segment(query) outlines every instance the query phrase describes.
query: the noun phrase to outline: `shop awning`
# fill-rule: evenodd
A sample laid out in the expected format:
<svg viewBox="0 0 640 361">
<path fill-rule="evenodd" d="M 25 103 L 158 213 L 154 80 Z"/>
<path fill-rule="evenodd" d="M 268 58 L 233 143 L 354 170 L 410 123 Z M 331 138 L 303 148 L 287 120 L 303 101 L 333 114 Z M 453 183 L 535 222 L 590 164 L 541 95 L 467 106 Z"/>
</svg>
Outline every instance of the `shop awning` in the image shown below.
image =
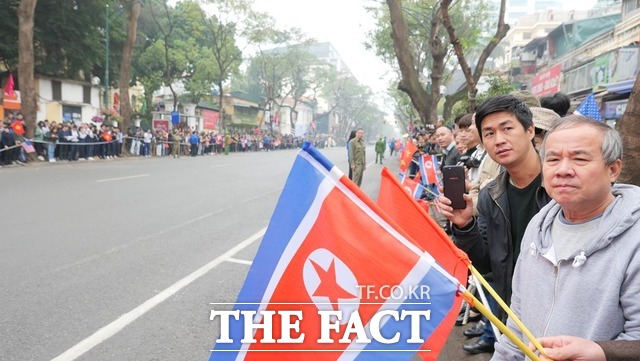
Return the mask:
<svg viewBox="0 0 640 361">
<path fill-rule="evenodd" d="M 635 79 L 630 79 L 628 80 L 623 81 L 616 83 L 608 84 L 606 85 L 606 89 L 607 93 L 630 93 L 632 89 L 635 82 Z"/>
</svg>

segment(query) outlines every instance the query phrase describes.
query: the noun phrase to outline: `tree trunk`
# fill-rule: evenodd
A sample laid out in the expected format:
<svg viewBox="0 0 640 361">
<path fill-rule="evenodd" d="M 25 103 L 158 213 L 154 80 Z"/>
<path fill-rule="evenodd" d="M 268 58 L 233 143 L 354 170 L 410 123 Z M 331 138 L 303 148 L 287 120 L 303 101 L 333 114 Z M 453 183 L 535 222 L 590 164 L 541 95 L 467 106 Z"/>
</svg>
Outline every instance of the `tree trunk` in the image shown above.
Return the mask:
<svg viewBox="0 0 640 361">
<path fill-rule="evenodd" d="M 620 179 L 621 182 L 640 185 L 640 128 L 636 123 L 640 117 L 640 74 L 638 74 L 632 90 L 630 94 L 628 104 L 622 119 L 620 131 L 624 146 L 624 158 L 622 172 Z"/>
<path fill-rule="evenodd" d="M 440 5 L 435 5 L 436 7 L 432 13 L 430 33 L 430 41 L 432 60 L 433 61 L 430 74 L 431 80 L 431 90 L 428 96 L 428 106 L 429 111 L 427 121 L 432 124 L 437 124 L 437 109 L 441 96 L 440 90 L 441 82 L 445 69 L 444 63 L 447 52 L 448 45 L 444 45 L 439 35 L 440 27 L 440 19 L 442 10 Z"/>
<path fill-rule="evenodd" d="M 223 99 L 224 95 L 223 88 L 223 84 L 224 83 L 220 82 L 216 85 L 218 85 L 219 93 L 219 115 L 220 113 L 219 120 L 220 124 L 218 126 L 221 135 L 224 136 L 226 133 L 225 117 L 223 105 Z"/>
<path fill-rule="evenodd" d="M 477 90 L 476 84 L 481 76 L 487 59 L 500 41 L 505 37 L 509 29 L 509 25 L 504 22 L 506 0 L 501 0 L 498 24 L 496 32 L 484 49 L 479 58 L 473 74 L 464 54 L 461 43 L 457 36 L 449 14 L 449 7 L 452 0 L 442 0 L 441 4 L 442 10 L 442 21 L 448 33 L 450 41 L 454 48 L 455 53 L 464 75 L 467 83 L 468 98 L 468 111 L 471 112 L 475 111 Z"/>
<path fill-rule="evenodd" d="M 130 1 L 126 1 L 123 5 L 131 7 L 129 9 L 127 29 L 127 38 L 124 45 L 120 70 L 119 82 L 120 92 L 120 115 L 122 116 L 123 120 L 121 127 L 122 131 L 126 134 L 130 125 L 131 118 L 133 113 L 130 101 L 129 90 L 131 74 L 131 61 L 133 49 L 135 43 L 137 30 L 137 21 L 140 14 L 142 3 L 137 0 L 132 0 Z"/>
<path fill-rule="evenodd" d="M 463 88 L 454 93 L 449 95 L 445 97 L 445 101 L 444 105 L 443 114 L 444 119 L 451 119 L 451 115 L 453 110 L 453 107 L 457 102 L 462 100 L 467 93 L 467 89 Z"/>
<path fill-rule="evenodd" d="M 408 94 L 411 100 L 412 104 L 418 112 L 422 123 L 425 125 L 429 123 L 429 104 L 427 100 L 428 96 L 425 88 L 420 84 L 418 74 L 415 68 L 413 56 L 409 48 L 408 31 L 408 27 L 402 11 L 402 0 L 386 0 L 390 13 L 394 49 L 402 77 L 398 85 L 398 89 Z"/>
<path fill-rule="evenodd" d="M 26 121 L 26 138 L 33 138 L 36 124 L 37 112 L 37 106 L 34 75 L 34 53 L 33 44 L 34 22 L 34 16 L 37 0 L 21 0 L 18 10 L 19 35 L 18 38 L 19 48 L 18 79 L 22 98 L 21 110 Z"/>
</svg>

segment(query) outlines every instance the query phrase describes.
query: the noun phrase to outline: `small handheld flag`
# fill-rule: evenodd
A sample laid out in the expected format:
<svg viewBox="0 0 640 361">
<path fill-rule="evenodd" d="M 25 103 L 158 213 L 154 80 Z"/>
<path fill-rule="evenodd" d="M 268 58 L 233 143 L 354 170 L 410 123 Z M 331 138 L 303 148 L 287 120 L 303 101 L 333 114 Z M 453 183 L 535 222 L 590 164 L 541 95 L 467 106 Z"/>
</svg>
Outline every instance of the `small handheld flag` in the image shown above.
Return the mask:
<svg viewBox="0 0 640 361">
<path fill-rule="evenodd" d="M 598 103 L 597 102 L 594 93 L 590 93 L 574 112 L 574 114 L 582 115 L 593 119 L 602 122 L 603 120 Z"/>
<path fill-rule="evenodd" d="M 411 163 L 413 155 L 418 149 L 414 143 L 409 139 L 402 154 L 401 153 L 400 162 L 400 171 L 404 173 L 407 169 Z"/>
<path fill-rule="evenodd" d="M 15 120 L 11 125 L 11 126 L 13 130 L 16 135 L 21 135 L 25 134 L 25 130 L 23 124 L 22 126 L 22 122 L 18 120 Z"/>
<path fill-rule="evenodd" d="M 424 184 L 437 184 L 438 182 L 437 172 L 438 166 L 437 158 L 434 155 L 427 154 L 420 156 L 419 160 L 420 170 Z"/>
<path fill-rule="evenodd" d="M 400 182 L 406 191 L 413 196 L 414 199 L 420 199 L 422 196 L 424 191 L 424 187 L 419 183 L 402 173 L 399 173 Z"/>
<path fill-rule="evenodd" d="M 26 153 L 35 153 L 36 151 L 33 145 L 30 140 L 25 140 L 21 145 L 23 149 Z"/>
</svg>

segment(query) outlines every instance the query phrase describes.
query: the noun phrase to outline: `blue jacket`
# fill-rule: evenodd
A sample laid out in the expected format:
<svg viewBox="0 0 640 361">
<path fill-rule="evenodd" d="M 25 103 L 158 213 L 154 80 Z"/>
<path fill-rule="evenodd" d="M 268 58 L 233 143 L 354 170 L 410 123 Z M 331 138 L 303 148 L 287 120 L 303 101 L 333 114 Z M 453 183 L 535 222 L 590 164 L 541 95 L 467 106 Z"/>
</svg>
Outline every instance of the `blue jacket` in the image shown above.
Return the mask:
<svg viewBox="0 0 640 361">
<path fill-rule="evenodd" d="M 189 143 L 193 145 L 197 145 L 199 142 L 199 138 L 196 134 L 192 134 L 189 138 Z"/>
</svg>

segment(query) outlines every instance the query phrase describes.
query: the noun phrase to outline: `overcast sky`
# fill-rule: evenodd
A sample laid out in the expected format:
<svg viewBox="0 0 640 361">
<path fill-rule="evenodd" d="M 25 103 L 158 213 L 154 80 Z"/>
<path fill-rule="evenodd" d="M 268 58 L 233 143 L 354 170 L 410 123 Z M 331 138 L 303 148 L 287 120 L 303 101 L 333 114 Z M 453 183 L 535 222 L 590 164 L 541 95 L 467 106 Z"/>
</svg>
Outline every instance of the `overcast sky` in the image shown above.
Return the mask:
<svg viewBox="0 0 640 361">
<path fill-rule="evenodd" d="M 381 95 L 385 92 L 389 78 L 393 77 L 390 68 L 375 56 L 373 52 L 365 49 L 366 33 L 374 27 L 374 20 L 365 9 L 365 5 L 371 5 L 376 2 L 380 3 L 382 0 L 254 0 L 255 9 L 269 13 L 275 18 L 279 27 L 291 26 L 300 28 L 309 36 L 320 42 L 331 42 L 358 80 L 372 88 L 375 93 Z M 585 10 L 592 7 L 596 0 L 564 0 L 565 9 Z"/>
<path fill-rule="evenodd" d="M 384 93 L 388 82 L 384 78 L 391 76 L 389 67 L 376 57 L 374 53 L 366 50 L 363 44 L 366 38 L 366 33 L 374 27 L 374 20 L 364 7 L 373 4 L 372 0 L 254 0 L 255 9 L 269 13 L 275 18 L 279 27 L 291 26 L 300 28 L 309 36 L 320 42 L 331 42 L 347 65 L 359 81 L 368 86 L 376 93 Z"/>
</svg>

